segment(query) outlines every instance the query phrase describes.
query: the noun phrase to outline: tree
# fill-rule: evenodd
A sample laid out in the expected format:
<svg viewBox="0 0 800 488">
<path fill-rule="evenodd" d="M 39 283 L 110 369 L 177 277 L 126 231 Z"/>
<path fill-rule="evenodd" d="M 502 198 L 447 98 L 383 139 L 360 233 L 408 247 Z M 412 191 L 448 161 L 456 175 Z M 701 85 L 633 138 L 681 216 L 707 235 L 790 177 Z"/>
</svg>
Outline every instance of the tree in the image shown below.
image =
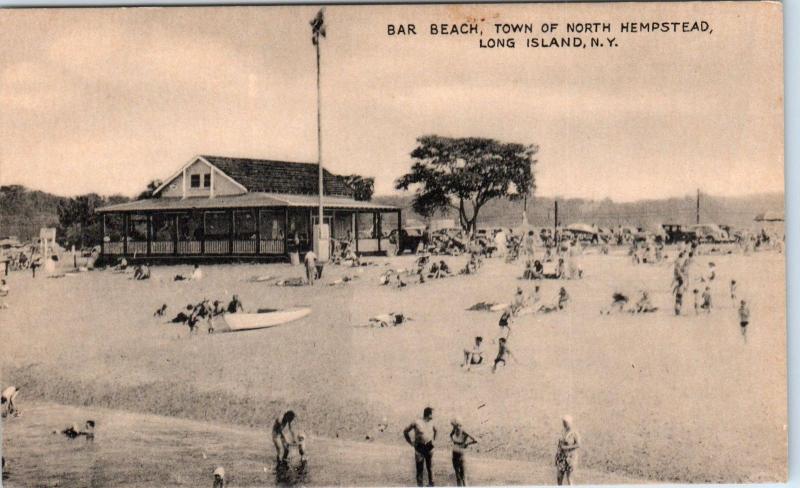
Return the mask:
<svg viewBox="0 0 800 488">
<path fill-rule="evenodd" d="M 374 178 L 366 178 L 355 174 L 344 176 L 345 183 L 354 190 L 354 199 L 361 201 L 370 201 L 374 192 Z"/>
<path fill-rule="evenodd" d="M 162 185 L 162 181 L 157 179 L 151 181 L 147 186 L 145 190 L 140 193 L 136 198 L 136 200 L 147 199 L 154 198 L 154 191 Z"/>
<path fill-rule="evenodd" d="M 486 203 L 497 198 L 517 199 L 532 195 L 535 185 L 533 169 L 538 146 L 503 142 L 486 138 L 451 138 L 428 134 L 417 139 L 417 146 L 410 155 L 415 161 L 410 172 L 398 179 L 395 185 L 397 189 L 406 190 L 415 185 L 416 190 L 412 203 L 413 209 L 422 216 L 429 217 L 437 212 L 445 213 L 452 209 L 458 213 L 461 227 L 471 233 L 475 232 L 479 212 Z"/>
<path fill-rule="evenodd" d="M 74 245 L 79 248 L 99 244 L 103 237 L 102 217 L 96 213 L 96 209 L 109 205 L 129 201 L 126 197 L 119 195 L 105 197 L 91 193 L 67 199 L 59 203 L 57 211 L 59 224 L 58 234 L 63 236 L 67 246 Z"/>
</svg>

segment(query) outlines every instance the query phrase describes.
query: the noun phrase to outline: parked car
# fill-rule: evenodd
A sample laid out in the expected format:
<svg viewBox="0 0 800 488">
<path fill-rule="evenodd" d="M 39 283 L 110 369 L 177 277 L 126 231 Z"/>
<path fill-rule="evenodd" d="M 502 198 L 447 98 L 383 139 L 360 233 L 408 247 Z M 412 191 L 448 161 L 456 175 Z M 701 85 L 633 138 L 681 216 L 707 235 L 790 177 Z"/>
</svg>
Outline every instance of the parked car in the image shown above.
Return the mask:
<svg viewBox="0 0 800 488">
<path fill-rule="evenodd" d="M 688 227 L 690 231 L 695 231 L 697 238 L 700 242 L 717 243 L 727 242 L 729 239 L 727 233 L 717 225 L 713 224 L 696 224 Z"/>
<path fill-rule="evenodd" d="M 400 235 L 400 245 L 397 246 L 399 255 L 406 251 L 410 251 L 412 253 L 416 253 L 423 240 L 424 227 L 410 227 L 408 228 L 402 228 Z M 388 240 L 392 244 L 397 245 L 398 229 L 393 229 L 389 234 Z"/>
<path fill-rule="evenodd" d="M 672 244 L 682 242 L 690 242 L 697 239 L 697 234 L 695 231 L 685 228 L 681 225 L 677 224 L 663 224 L 662 227 L 666 233 L 666 237 L 665 244 Z"/>
</svg>

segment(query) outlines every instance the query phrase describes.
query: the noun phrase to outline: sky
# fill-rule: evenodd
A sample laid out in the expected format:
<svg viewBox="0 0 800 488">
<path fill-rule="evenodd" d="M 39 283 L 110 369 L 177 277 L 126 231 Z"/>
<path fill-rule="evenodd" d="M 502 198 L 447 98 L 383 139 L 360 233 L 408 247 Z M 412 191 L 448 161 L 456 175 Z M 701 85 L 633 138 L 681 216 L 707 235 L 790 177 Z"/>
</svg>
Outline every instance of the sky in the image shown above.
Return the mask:
<svg viewBox="0 0 800 488">
<path fill-rule="evenodd" d="M 321 43 L 322 161 L 331 172 L 376 177 L 376 194 L 394 194 L 393 181 L 409 170 L 416 137 L 428 134 L 486 137 L 539 146 L 535 173 L 538 195 L 627 201 L 693 194 L 697 188 L 708 194 L 732 196 L 783 190 L 783 106 L 781 10 L 779 3 L 744 3 L 406 6 L 330 6 L 326 8 L 327 37 Z M 165 179 L 198 153 L 312 162 L 317 160 L 315 58 L 309 24 L 316 7 L 237 7 L 233 8 L 170 8 L 0 10 L 0 184 L 19 184 L 63 195 L 88 193 L 136 195 L 153 179 Z M 605 21 L 657 21 L 708 20 L 713 33 L 612 33 L 619 46 L 605 49 L 526 49 L 518 39 L 516 49 L 480 49 L 477 36 L 428 36 L 430 23 L 477 21 L 488 40 L 497 22 L 559 23 L 561 36 L 566 22 Z M 418 36 L 387 36 L 389 24 L 415 23 Z"/>
</svg>

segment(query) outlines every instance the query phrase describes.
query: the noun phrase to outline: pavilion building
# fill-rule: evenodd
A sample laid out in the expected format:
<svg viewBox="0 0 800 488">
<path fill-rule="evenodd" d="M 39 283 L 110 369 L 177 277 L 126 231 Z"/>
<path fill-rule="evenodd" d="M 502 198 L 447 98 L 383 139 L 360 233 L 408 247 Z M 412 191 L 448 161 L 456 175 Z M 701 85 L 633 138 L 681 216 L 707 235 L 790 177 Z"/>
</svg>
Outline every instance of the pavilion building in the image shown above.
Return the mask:
<svg viewBox="0 0 800 488">
<path fill-rule="evenodd" d="M 153 192 L 153 197 L 99 208 L 103 221 L 102 257 L 106 260 L 121 258 L 156 261 L 249 260 L 276 261 L 288 259 L 290 252 L 304 253 L 312 248 L 312 230 L 318 219 L 318 164 L 211 156 L 197 156 L 188 162 Z M 400 208 L 355 199 L 353 190 L 343 177 L 324 171 L 323 221 L 330 226 L 332 240 L 349 242 L 359 254 L 378 254 L 395 251 L 395 245 L 389 242 L 389 235 L 395 229 L 399 233 L 402 217 Z"/>
</svg>

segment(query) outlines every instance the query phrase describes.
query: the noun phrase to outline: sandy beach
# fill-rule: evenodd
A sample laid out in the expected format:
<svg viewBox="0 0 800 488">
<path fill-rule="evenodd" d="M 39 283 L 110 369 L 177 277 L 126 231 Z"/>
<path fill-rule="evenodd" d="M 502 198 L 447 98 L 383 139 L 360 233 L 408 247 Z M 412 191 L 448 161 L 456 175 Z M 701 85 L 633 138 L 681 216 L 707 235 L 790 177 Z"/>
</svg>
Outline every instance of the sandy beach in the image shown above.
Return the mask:
<svg viewBox="0 0 800 488">
<path fill-rule="evenodd" d="M 155 267 L 150 281 L 136 281 L 109 270 L 49 278 L 13 272 L 7 310 L 0 311 L 0 343 L 15 345 L 2 356 L 2 382 L 21 386 L 22 419 L 12 419 L 3 449 L 12 460 L 28 441 L 17 440 L 29 427 L 13 427 L 16 422 L 32 422 L 40 407 L 26 411 L 31 401 L 157 415 L 162 424 L 178 418 L 203 422 L 210 429 L 245 429 L 255 437 L 235 440 L 244 452 L 263 452 L 267 428 L 284 407 L 298 411 L 300 427 L 314 437 L 362 442 L 368 436 L 389 451 L 403 446 L 401 430 L 430 404 L 441 432 L 447 433 L 451 416 L 459 416 L 479 442 L 475 453 L 489 466 L 491 458 L 533 463 L 544 473 L 550 470 L 562 414 L 571 413 L 584 440 L 579 482 L 592 483 L 638 479 L 653 481 L 768 481 L 787 470 L 784 254 L 769 253 L 699 256 L 695 266 L 699 271 L 714 260 L 718 271 L 713 287 L 714 311 L 696 316 L 688 298 L 685 317 L 673 317 L 670 291 L 671 263 L 634 265 L 621 249 L 608 256 L 590 254 L 580 257 L 584 280 L 541 281 L 543 303 L 554 302 L 558 287 L 564 286 L 573 299 L 565 311 L 519 317 L 513 324 L 509 344 L 518 359 L 493 374 L 487 366 L 466 373 L 460 366 L 463 351 L 477 334 L 487 339 L 487 356 L 495 354 L 498 314 L 465 310 L 478 301 L 509 302 L 517 285 L 531 291 L 534 281 L 520 281 L 523 264 L 489 259 L 477 275 L 454 277 L 400 289 L 378 286 L 378 275 L 388 268 L 409 268 L 414 257 L 372 258 L 374 265 L 358 269 L 327 266 L 321 283 L 313 287 L 280 287 L 252 280 L 259 276 L 301 276 L 301 268 L 287 265 L 208 265 L 202 282 L 172 282 L 174 274 L 190 272 L 188 266 Z M 312 315 L 281 327 L 239 333 L 189 336 L 187 329 L 152 317 L 153 310 L 166 302 L 169 316 L 204 298 L 226 300 L 238 293 L 246 308 L 308 306 Z M 648 315 L 600 315 L 615 290 L 633 294 L 645 287 L 660 310 Z M 753 317 L 746 346 L 742 340 L 727 285 L 734 277 L 740 283 L 738 295 L 749 298 Z M 380 480 L 380 470 L 373 477 L 345 479 L 342 484 L 407 484 L 414 481 L 409 452 L 403 469 Z M 369 316 L 399 310 L 414 320 L 396 328 L 365 328 Z M 537 474 L 528 479 L 487 476 L 485 482 L 553 483 Z M 176 419 L 162 444 L 180 443 L 182 424 Z M 274 478 L 257 479 L 241 473 L 244 484 L 275 483 Z M 325 449 L 312 455 L 312 463 L 330 463 Z M 345 275 L 358 278 L 342 286 L 326 285 Z M 47 469 L 26 474 L 46 485 Z M 462 266 L 465 258 L 445 257 L 453 270 Z M 329 483 L 324 467 L 310 484 Z M 376 426 L 386 417 L 390 428 L 376 436 Z"/>
</svg>

